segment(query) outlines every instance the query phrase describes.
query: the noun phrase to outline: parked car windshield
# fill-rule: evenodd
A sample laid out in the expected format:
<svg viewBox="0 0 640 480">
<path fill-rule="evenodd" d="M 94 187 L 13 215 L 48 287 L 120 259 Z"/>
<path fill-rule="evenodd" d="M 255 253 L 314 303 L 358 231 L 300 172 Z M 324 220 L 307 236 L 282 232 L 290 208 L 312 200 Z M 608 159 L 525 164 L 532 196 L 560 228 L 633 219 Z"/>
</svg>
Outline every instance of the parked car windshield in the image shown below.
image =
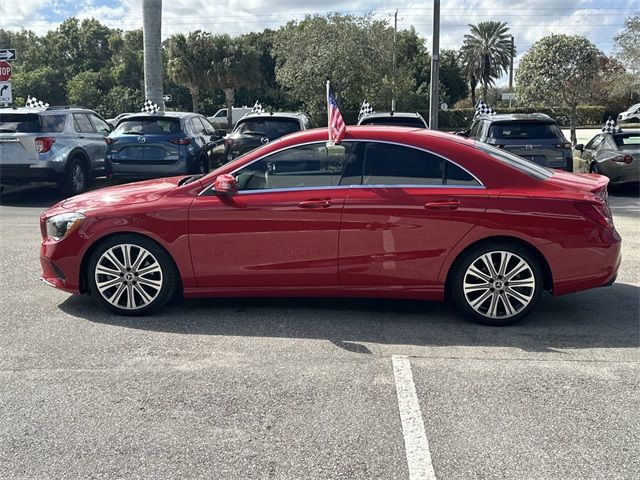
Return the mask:
<svg viewBox="0 0 640 480">
<path fill-rule="evenodd" d="M 640 134 L 633 134 L 630 133 L 626 134 L 618 134 L 613 136 L 615 142 L 619 149 L 640 149 Z"/>
<path fill-rule="evenodd" d="M 390 125 L 403 127 L 420 128 L 425 128 L 423 121 L 418 118 L 396 117 L 376 117 L 362 120 L 361 125 Z"/>
<path fill-rule="evenodd" d="M 41 116 L 37 114 L 25 113 L 4 113 L 0 115 L 0 132 L 9 133 L 17 132 L 18 133 L 58 133 L 63 132 L 66 118 L 64 115 L 47 115 Z"/>
<path fill-rule="evenodd" d="M 553 176 L 553 171 L 550 169 L 539 165 L 533 162 L 499 148 L 497 148 L 482 142 L 475 142 L 475 147 L 481 151 L 491 156 L 495 159 L 512 167 L 528 175 L 540 180 L 544 180 Z"/>
<path fill-rule="evenodd" d="M 554 139 L 563 138 L 563 134 L 557 125 L 552 123 L 528 122 L 499 122 L 491 125 L 488 137 L 500 140 L 514 140 L 537 139 Z"/>
<path fill-rule="evenodd" d="M 239 122 L 234 133 L 245 134 L 253 134 L 276 138 L 299 131 L 300 127 L 298 120 L 294 119 L 286 118 L 269 117 L 271 118 L 254 118 Z"/>
<path fill-rule="evenodd" d="M 139 135 L 168 134 L 174 134 L 181 133 L 182 130 L 179 119 L 165 117 L 161 118 L 145 117 L 128 118 L 120 122 L 114 130 L 114 134 L 135 134 Z"/>
</svg>

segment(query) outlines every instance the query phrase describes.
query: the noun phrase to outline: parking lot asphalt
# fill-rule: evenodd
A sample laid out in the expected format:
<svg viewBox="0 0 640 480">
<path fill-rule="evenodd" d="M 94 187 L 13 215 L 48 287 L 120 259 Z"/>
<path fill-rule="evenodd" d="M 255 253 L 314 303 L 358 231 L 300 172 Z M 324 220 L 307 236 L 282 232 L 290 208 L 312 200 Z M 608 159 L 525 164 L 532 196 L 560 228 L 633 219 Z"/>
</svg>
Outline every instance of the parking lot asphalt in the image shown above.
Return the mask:
<svg viewBox="0 0 640 480">
<path fill-rule="evenodd" d="M 610 198 L 615 224 L 623 239 L 623 261 L 617 282 L 613 286 L 556 298 L 545 295 L 533 316 L 508 329 L 469 324 L 451 305 L 427 302 L 338 299 L 211 299 L 179 301 L 154 317 L 122 318 L 100 311 L 90 298 L 70 296 L 38 282 L 39 213 L 60 199 L 53 188 L 37 187 L 4 192 L 0 202 L 0 479 L 170 478 L 237 479 L 410 479 L 406 449 L 411 433 L 398 410 L 402 400 L 393 359 L 408 358 L 407 382 L 412 380 L 420 418 L 413 417 L 417 429 L 424 425 L 433 472 L 412 478 L 463 479 L 640 479 L 640 204 L 637 187 L 612 190 Z"/>
</svg>

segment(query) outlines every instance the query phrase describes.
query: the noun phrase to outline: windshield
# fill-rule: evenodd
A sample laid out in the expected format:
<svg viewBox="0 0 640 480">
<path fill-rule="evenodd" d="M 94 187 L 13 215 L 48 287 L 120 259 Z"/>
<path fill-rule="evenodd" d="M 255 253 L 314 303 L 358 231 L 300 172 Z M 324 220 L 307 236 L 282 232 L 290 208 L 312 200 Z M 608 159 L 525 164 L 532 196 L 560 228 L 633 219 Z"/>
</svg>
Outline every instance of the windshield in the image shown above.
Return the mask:
<svg viewBox="0 0 640 480">
<path fill-rule="evenodd" d="M 115 134 L 157 135 L 168 134 L 181 134 L 182 130 L 179 119 L 175 118 L 156 118 L 143 117 L 139 118 L 128 118 L 120 122 L 114 130 Z"/>
<path fill-rule="evenodd" d="M 2 113 L 0 116 L 0 132 L 9 133 L 61 133 L 64 129 L 66 117 L 63 115 L 40 115 L 36 113 Z"/>
<path fill-rule="evenodd" d="M 557 125 L 552 123 L 528 122 L 503 122 L 491 124 L 488 137 L 498 140 L 518 140 L 541 139 L 564 139 L 563 134 Z"/>
<path fill-rule="evenodd" d="M 405 127 L 418 128 L 426 128 L 425 124 L 421 119 L 417 118 L 397 117 L 378 117 L 366 119 L 363 119 L 360 125 L 384 125 Z"/>
<path fill-rule="evenodd" d="M 257 118 L 249 119 L 239 122 L 234 133 L 245 134 L 250 134 L 266 136 L 272 138 L 277 138 L 300 130 L 299 122 L 295 119 L 285 118 L 270 117 L 268 118 Z"/>
<path fill-rule="evenodd" d="M 629 133 L 627 134 L 618 134 L 613 136 L 615 142 L 619 149 L 623 150 L 632 149 L 640 149 L 640 133 L 636 134 Z"/>
<path fill-rule="evenodd" d="M 481 151 L 491 156 L 495 159 L 514 168 L 523 173 L 540 180 L 544 180 L 554 175 L 552 170 L 525 159 L 519 156 L 481 142 L 475 142 L 475 147 Z"/>
</svg>

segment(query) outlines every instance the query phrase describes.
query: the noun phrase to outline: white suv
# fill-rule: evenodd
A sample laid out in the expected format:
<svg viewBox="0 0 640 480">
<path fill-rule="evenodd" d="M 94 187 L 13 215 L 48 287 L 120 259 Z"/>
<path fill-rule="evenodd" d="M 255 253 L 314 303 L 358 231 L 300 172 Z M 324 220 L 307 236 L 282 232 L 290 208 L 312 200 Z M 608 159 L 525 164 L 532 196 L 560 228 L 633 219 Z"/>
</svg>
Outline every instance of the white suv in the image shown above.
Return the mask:
<svg viewBox="0 0 640 480">
<path fill-rule="evenodd" d="M 617 120 L 618 123 L 640 123 L 640 103 L 630 106 L 626 111 L 619 113 Z"/>
</svg>

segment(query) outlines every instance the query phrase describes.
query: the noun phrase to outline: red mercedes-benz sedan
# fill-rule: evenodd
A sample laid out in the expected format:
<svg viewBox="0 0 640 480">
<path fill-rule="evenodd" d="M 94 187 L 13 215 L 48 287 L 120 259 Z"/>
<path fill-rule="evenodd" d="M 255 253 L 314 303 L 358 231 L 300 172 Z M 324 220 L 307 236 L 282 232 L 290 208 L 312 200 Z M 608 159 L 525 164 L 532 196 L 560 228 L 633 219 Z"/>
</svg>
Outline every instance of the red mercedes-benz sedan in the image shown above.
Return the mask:
<svg viewBox="0 0 640 480">
<path fill-rule="evenodd" d="M 457 136 L 437 132 L 390 127 L 349 127 L 342 144 L 327 146 L 325 130 L 313 130 L 287 136 L 251 152 L 205 176 L 175 177 L 107 188 L 64 200 L 46 211 L 41 218 L 42 244 L 40 258 L 45 282 L 71 293 L 89 293 L 103 306 L 122 315 L 145 314 L 158 310 L 179 290 L 186 297 L 213 296 L 328 296 L 375 297 L 441 300 L 450 295 L 464 312 L 480 322 L 501 325 L 515 322 L 531 313 L 544 289 L 556 296 L 613 283 L 620 263 L 620 241 L 607 204 L 607 177 L 590 174 L 577 175 L 546 169 L 507 152 Z"/>
</svg>

